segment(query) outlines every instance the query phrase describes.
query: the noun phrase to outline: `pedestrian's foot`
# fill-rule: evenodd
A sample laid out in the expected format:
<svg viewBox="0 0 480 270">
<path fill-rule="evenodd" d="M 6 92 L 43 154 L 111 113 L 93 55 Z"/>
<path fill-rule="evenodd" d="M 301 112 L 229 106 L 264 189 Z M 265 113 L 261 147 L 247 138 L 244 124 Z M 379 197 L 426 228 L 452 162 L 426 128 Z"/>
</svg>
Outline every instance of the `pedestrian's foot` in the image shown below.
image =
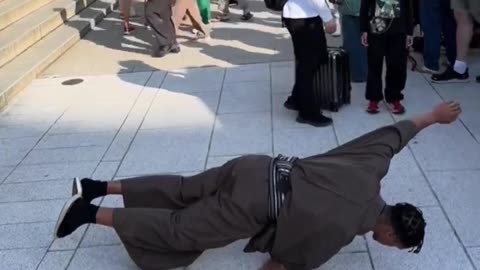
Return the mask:
<svg viewBox="0 0 480 270">
<path fill-rule="evenodd" d="M 247 13 L 242 16 L 241 15 L 241 20 L 245 21 L 249 21 L 250 20 L 253 18 L 253 14 L 250 12 Z"/>
<path fill-rule="evenodd" d="M 179 45 L 177 44 L 172 45 L 169 49 L 170 54 L 171 53 L 175 53 L 175 54 L 180 52 L 181 50 Z"/>
<path fill-rule="evenodd" d="M 440 73 L 438 70 L 434 70 L 429 68 L 425 66 L 422 66 L 421 71 L 423 73 L 432 74 L 436 75 Z"/>
<path fill-rule="evenodd" d="M 217 17 L 217 20 L 221 22 L 225 22 L 230 21 L 230 16 L 228 14 L 224 15 L 226 14 L 222 15 L 221 15 Z"/>
<path fill-rule="evenodd" d="M 316 127 L 322 127 L 330 125 L 332 123 L 332 119 L 324 116 L 325 115 L 320 114 L 316 116 L 303 116 L 300 114 L 299 114 L 296 120 L 298 123 L 309 124 Z"/>
<path fill-rule="evenodd" d="M 165 56 L 170 53 L 179 53 L 181 50 L 179 45 L 177 44 L 175 44 L 168 47 L 164 47 L 157 50 L 152 54 L 152 57 L 155 57 L 160 58 Z"/>
<path fill-rule="evenodd" d="M 480 76 L 477 76 L 476 78 L 476 82 L 479 83 L 480 83 Z"/>
<path fill-rule="evenodd" d="M 389 107 L 392 113 L 395 114 L 401 114 L 405 113 L 405 108 L 401 103 L 400 101 L 396 101 L 396 102 L 389 103 Z"/>
<path fill-rule="evenodd" d="M 445 72 L 437 75 L 432 75 L 431 80 L 432 78 L 432 82 L 437 83 L 457 83 L 462 82 L 462 83 L 470 81 L 469 80 L 469 74 L 468 69 L 462 74 L 459 73 L 454 70 L 452 66 L 449 66 Z"/>
<path fill-rule="evenodd" d="M 55 227 L 54 234 L 54 239 L 66 237 L 72 233 L 78 228 L 83 225 L 89 223 L 94 223 L 95 221 L 96 212 L 98 211 L 98 207 L 88 203 L 82 198 L 78 195 L 75 195 L 67 201 L 62 210 L 59 217 Z"/>
<path fill-rule="evenodd" d="M 125 25 L 125 23 L 123 27 L 124 35 L 130 35 L 130 33 L 134 31 L 136 28 L 128 24 L 129 25 Z"/>
<path fill-rule="evenodd" d="M 375 114 L 379 112 L 379 103 L 375 101 L 370 101 L 366 111 L 371 114 Z"/>
<path fill-rule="evenodd" d="M 298 107 L 295 102 L 294 102 L 292 97 L 291 96 L 287 98 L 287 99 L 284 103 L 284 107 L 290 110 L 293 110 L 298 111 Z"/>
</svg>

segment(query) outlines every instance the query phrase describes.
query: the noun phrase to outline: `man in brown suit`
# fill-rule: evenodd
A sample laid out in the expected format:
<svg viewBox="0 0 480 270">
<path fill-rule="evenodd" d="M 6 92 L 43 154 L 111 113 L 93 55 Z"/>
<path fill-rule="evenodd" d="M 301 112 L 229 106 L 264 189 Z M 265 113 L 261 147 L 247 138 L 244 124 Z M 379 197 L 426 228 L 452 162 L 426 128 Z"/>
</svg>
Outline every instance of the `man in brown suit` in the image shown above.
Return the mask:
<svg viewBox="0 0 480 270">
<path fill-rule="evenodd" d="M 462 111 L 458 103 L 446 102 L 436 106 L 431 112 L 375 130 L 325 153 L 301 159 L 281 156 L 247 155 L 231 160 L 221 166 L 190 177 L 171 175 L 156 175 L 110 182 L 95 181 L 90 179 L 74 180 L 73 191 L 74 196 L 67 202 L 61 213 L 55 229 L 55 237 L 65 237 L 84 224 L 95 223 L 114 228 L 134 262 L 142 269 L 168 269 L 189 265 L 207 249 L 221 247 L 240 239 L 251 238 L 244 252 L 268 252 L 272 259 L 262 267 L 266 270 L 302 270 L 318 268 L 356 237 L 371 231 L 375 240 L 387 246 L 419 252 L 423 244 L 426 224 L 421 211 L 408 203 L 387 205 L 380 195 L 380 181 L 387 173 L 391 159 L 421 130 L 436 123 L 444 124 L 454 122 Z M 125 208 L 100 208 L 90 203 L 94 199 L 109 194 L 122 194 Z"/>
</svg>

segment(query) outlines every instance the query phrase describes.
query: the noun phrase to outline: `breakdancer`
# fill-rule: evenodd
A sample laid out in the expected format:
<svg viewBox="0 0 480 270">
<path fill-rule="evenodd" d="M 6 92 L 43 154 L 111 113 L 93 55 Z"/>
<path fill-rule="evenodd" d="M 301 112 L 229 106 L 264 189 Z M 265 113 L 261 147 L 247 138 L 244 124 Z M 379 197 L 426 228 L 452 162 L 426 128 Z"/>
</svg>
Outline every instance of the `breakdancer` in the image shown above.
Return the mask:
<svg viewBox="0 0 480 270">
<path fill-rule="evenodd" d="M 412 251 L 418 253 L 423 246 L 426 224 L 422 212 L 409 203 L 387 204 L 380 195 L 381 181 L 388 171 L 391 159 L 404 148 L 413 137 L 423 129 L 436 123 L 445 124 L 455 121 L 461 112 L 459 104 L 452 102 L 445 102 L 438 105 L 430 112 L 377 129 L 325 153 L 303 158 L 279 156 L 247 155 L 233 159 L 220 166 L 190 177 L 175 175 L 154 175 L 109 182 L 75 178 L 73 185 L 73 196 L 66 204 L 60 215 L 54 233 L 57 238 L 66 237 L 84 224 L 92 223 L 111 227 L 115 230 L 133 261 L 142 269 L 168 269 L 190 265 L 204 250 L 221 247 L 240 239 L 250 239 L 244 251 L 269 253 L 271 258 L 262 268 L 266 270 L 299 270 L 314 269 L 325 263 L 358 235 L 373 232 L 373 238 L 383 245 Z M 125 208 L 105 208 L 90 204 L 93 199 L 110 194 L 119 194 L 123 196 Z"/>
</svg>

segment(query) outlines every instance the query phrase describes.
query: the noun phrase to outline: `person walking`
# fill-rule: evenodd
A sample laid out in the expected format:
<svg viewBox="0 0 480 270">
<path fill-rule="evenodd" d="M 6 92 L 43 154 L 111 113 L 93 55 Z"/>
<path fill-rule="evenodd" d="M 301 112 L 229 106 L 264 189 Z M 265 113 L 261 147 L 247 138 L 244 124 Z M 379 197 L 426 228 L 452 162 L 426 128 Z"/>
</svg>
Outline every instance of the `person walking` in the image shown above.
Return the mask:
<svg viewBox="0 0 480 270">
<path fill-rule="evenodd" d="M 147 24 L 153 29 L 157 44 L 154 47 L 152 55 L 154 57 L 163 57 L 170 53 L 180 53 L 180 48 L 176 40 L 176 36 L 174 24 L 172 18 L 172 10 L 173 0 L 147 0 L 145 4 L 145 12 Z"/>
</svg>

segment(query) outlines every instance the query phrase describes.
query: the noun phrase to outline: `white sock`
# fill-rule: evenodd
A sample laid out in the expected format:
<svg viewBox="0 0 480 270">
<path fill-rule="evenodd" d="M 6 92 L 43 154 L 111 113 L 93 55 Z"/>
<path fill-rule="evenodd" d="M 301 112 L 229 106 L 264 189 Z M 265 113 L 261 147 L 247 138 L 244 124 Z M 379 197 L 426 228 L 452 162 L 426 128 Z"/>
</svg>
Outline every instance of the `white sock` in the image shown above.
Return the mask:
<svg viewBox="0 0 480 270">
<path fill-rule="evenodd" d="M 467 63 L 462 61 L 456 60 L 454 65 L 454 69 L 457 73 L 462 74 L 464 74 L 466 71 L 467 67 Z"/>
</svg>

